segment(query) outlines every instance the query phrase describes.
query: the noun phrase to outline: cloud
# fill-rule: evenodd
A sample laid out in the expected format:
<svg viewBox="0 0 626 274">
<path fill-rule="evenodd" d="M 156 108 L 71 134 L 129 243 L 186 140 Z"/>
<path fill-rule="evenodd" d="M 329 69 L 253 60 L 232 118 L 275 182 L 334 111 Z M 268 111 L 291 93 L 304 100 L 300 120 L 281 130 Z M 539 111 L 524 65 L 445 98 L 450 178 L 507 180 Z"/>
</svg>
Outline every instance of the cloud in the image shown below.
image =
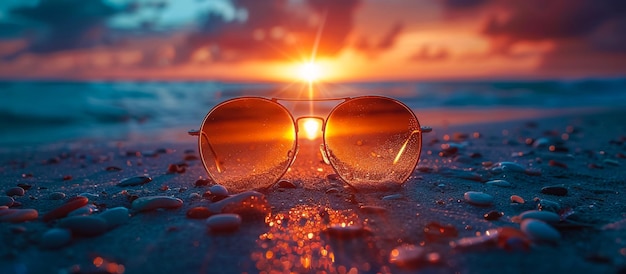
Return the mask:
<svg viewBox="0 0 626 274">
<path fill-rule="evenodd" d="M 284 0 L 263 1 L 251 0 L 234 0 L 233 5 L 239 11 L 245 12 L 248 17 L 244 20 L 237 20 L 227 21 L 222 17 L 214 13 L 207 14 L 201 21 L 200 27 L 189 35 L 186 44 L 178 48 L 179 55 L 177 59 L 181 61 L 188 60 L 199 51 L 208 51 L 213 61 L 242 61 L 256 59 L 278 60 L 308 58 L 317 42 L 316 53 L 318 57 L 334 56 L 346 46 L 346 40 L 353 27 L 353 17 L 360 0 L 352 0 L 337 1 L 329 0 L 309 0 L 299 6 Z M 316 40 L 319 28 L 324 25 L 319 40 Z"/>
<path fill-rule="evenodd" d="M 448 50 L 444 47 L 439 47 L 427 44 L 422 46 L 419 50 L 410 57 L 410 61 L 423 62 L 438 61 L 442 61 L 448 59 L 450 55 Z"/>
<path fill-rule="evenodd" d="M 10 10 L 9 15 L 17 17 L 28 23 L 23 27 L 29 31 L 30 45 L 24 50 L 33 53 L 49 53 L 64 50 L 90 47 L 105 43 L 105 28 L 104 24 L 105 20 L 115 14 L 119 11 L 99 0 L 92 0 L 88 1 L 78 0 L 43 0 L 34 6 L 29 6 L 17 7 Z"/>
<path fill-rule="evenodd" d="M 372 43 L 368 37 L 364 36 L 359 37 L 353 46 L 356 50 L 361 52 L 365 54 L 370 58 L 375 58 L 382 52 L 391 49 L 395 45 L 396 41 L 401 34 L 404 29 L 404 24 L 400 22 L 396 22 L 376 43 Z"/>
<path fill-rule="evenodd" d="M 516 51 L 520 45 L 528 46 L 534 44 L 542 57 L 539 68 L 541 70 L 557 71 L 586 70 L 604 72 L 619 69 L 626 69 L 626 11 L 626 2 L 621 0 L 555 0 L 551 1 L 537 0 L 511 1 L 467 0 L 449 0 L 443 2 L 444 9 L 453 13 L 463 12 L 467 13 L 474 12 L 479 9 L 487 15 L 479 33 L 491 40 L 491 55 L 501 55 L 516 58 L 520 56 Z M 539 50 L 542 44 L 548 42 L 552 44 L 550 50 Z"/>
</svg>

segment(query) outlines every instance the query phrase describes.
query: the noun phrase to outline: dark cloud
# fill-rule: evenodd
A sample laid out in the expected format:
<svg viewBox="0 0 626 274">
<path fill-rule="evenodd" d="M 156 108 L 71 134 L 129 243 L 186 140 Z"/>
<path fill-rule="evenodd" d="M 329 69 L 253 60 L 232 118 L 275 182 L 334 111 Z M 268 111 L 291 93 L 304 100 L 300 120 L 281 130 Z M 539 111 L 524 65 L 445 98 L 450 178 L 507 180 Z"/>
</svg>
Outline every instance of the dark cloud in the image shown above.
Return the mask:
<svg viewBox="0 0 626 274">
<path fill-rule="evenodd" d="M 423 45 L 419 50 L 410 57 L 410 60 L 418 62 L 441 61 L 448 59 L 450 54 L 447 49 L 443 47 L 439 47 L 431 45 Z"/>
<path fill-rule="evenodd" d="M 466 8 L 481 8 L 491 14 L 485 21 L 480 33 L 491 39 L 492 45 L 491 54 L 506 55 L 513 58 L 518 57 L 514 51 L 516 44 L 523 43 L 550 42 L 554 45 L 552 50 L 545 52 L 542 57 L 540 69 L 553 72 L 558 71 L 587 70 L 600 72 L 613 71 L 619 68 L 626 70 L 626 1 L 620 0 L 553 0 L 495 1 L 450 0 L 442 2 L 447 11 L 469 13 Z"/>
<path fill-rule="evenodd" d="M 235 61 L 255 59 L 297 59 L 310 56 L 314 46 L 319 27 L 323 23 L 323 29 L 318 43 L 316 53 L 317 57 L 332 56 L 339 52 L 346 44 L 346 40 L 353 27 L 353 21 L 354 13 L 359 4 L 359 0 L 338 1 L 328 0 L 309 0 L 304 7 L 300 6 L 296 10 L 288 1 L 282 0 L 263 1 L 251 0 L 236 0 L 232 2 L 237 9 L 246 11 L 248 18 L 244 21 L 227 21 L 219 15 L 209 14 L 203 19 L 200 29 L 189 35 L 186 45 L 179 49 L 178 61 L 184 61 L 196 51 L 203 48 L 211 47 L 212 59 L 219 61 Z M 306 12 L 302 10 L 309 8 Z"/>
<path fill-rule="evenodd" d="M 462 9 L 478 7 L 483 5 L 490 0 L 443 0 L 443 5 L 448 8 L 455 9 Z"/>
<path fill-rule="evenodd" d="M 400 22 L 396 22 L 377 42 L 372 43 L 368 37 L 362 36 L 359 38 L 353 46 L 355 49 L 366 54 L 370 58 L 375 58 L 380 53 L 393 47 L 397 39 L 402 32 L 404 28 L 404 24 Z"/>
<path fill-rule="evenodd" d="M 106 19 L 118 12 L 117 10 L 100 0 L 42 0 L 35 6 L 18 7 L 10 10 L 10 15 L 19 18 L 28 23 L 25 27 L 29 32 L 29 36 L 31 44 L 24 50 L 35 53 L 48 53 L 63 50 L 94 46 L 102 43 L 104 39 L 105 28 L 104 23 Z"/>
<path fill-rule="evenodd" d="M 487 22 L 482 32 L 489 36 L 503 36 L 518 40 L 532 40 L 551 39 L 572 38 L 584 36 L 589 34 L 605 23 L 613 19 L 622 17 L 626 15 L 626 2 L 619 0 L 606 0 L 602 1 L 590 0 L 556 0 L 552 1 L 536 0 L 527 0 L 523 1 L 508 1 L 505 7 L 509 13 L 505 19 L 494 15 Z"/>
</svg>

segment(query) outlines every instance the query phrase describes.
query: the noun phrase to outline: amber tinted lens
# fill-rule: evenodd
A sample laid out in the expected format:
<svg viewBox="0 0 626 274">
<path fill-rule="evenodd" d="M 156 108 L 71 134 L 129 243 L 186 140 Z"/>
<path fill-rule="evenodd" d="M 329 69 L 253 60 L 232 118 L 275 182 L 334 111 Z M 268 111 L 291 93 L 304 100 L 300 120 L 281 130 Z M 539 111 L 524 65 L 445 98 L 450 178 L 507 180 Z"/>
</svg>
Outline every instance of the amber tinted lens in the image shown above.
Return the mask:
<svg viewBox="0 0 626 274">
<path fill-rule="evenodd" d="M 199 140 L 200 154 L 206 170 L 216 182 L 225 186 L 232 191 L 237 192 L 270 185 L 279 179 L 287 169 L 294 156 L 296 134 L 292 117 L 284 107 L 270 100 L 259 98 L 240 98 L 225 102 L 215 107 L 206 117 L 202 125 Z"/>
<path fill-rule="evenodd" d="M 327 154 L 332 165 L 338 174 L 347 182 L 355 187 L 368 185 L 373 186 L 388 182 L 401 183 L 405 181 L 414 169 L 419 159 L 421 147 L 421 134 L 419 130 L 420 126 L 413 112 L 400 102 L 389 98 L 381 97 L 359 97 L 347 101 L 337 106 L 328 117 L 324 132 L 324 137 Z"/>
</svg>

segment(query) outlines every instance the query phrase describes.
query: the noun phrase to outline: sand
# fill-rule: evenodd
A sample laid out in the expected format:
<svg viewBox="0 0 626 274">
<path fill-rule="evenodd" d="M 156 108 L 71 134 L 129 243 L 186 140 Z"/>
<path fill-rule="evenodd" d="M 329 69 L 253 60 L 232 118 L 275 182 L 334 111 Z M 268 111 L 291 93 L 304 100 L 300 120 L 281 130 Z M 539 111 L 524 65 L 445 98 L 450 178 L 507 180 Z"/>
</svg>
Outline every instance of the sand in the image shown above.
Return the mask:
<svg viewBox="0 0 626 274">
<path fill-rule="evenodd" d="M 211 233 L 203 220 L 188 219 L 185 214 L 190 208 L 209 205 L 212 201 L 198 196 L 207 191 L 210 186 L 194 187 L 194 181 L 207 176 L 200 161 L 188 155 L 198 155 L 194 137 L 184 138 L 170 131 L 174 139 L 153 138 L 111 141 L 77 140 L 45 146 L 6 148 L 0 157 L 0 190 L 4 191 L 19 184 L 31 185 L 24 196 L 14 198 L 22 204 L 15 208 L 34 208 L 42 215 L 81 193 L 101 210 L 121 206 L 131 208 L 131 198 L 158 195 L 174 196 L 184 201 L 182 208 L 147 212 L 133 212 L 129 222 L 96 237 L 73 237 L 71 243 L 59 249 L 46 249 L 40 246 L 41 235 L 54 224 L 39 220 L 21 223 L 0 223 L 0 273 L 103 273 L 210 273 L 307 272 L 412 273 L 416 271 L 427 273 L 619 273 L 626 271 L 626 224 L 618 223 L 625 218 L 624 179 L 626 125 L 622 118 L 626 111 L 593 109 L 560 111 L 500 110 L 448 113 L 444 111 L 416 112 L 423 125 L 433 125 L 434 131 L 424 136 L 422 155 L 418 168 L 407 182 L 397 188 L 356 191 L 327 178 L 333 169 L 321 161 L 316 144 L 303 141 L 296 161 L 284 177 L 297 185 L 294 189 L 274 186 L 263 192 L 270 206 L 268 212 L 244 213 L 241 227 L 233 233 Z M 481 236 L 489 229 L 504 227 L 520 228 L 514 217 L 525 211 L 538 208 L 534 198 L 555 201 L 572 225 L 558 227 L 562 239 L 555 243 L 532 242 L 528 249 L 518 248 L 506 249 L 494 244 L 479 245 L 468 248 L 453 248 L 450 243 L 465 237 Z M 426 252 L 439 255 L 437 262 L 420 261 L 405 269 L 389 262 L 391 250 L 404 244 L 422 246 Z M 480 207 L 465 202 L 463 196 L 466 191 L 481 191 L 496 198 L 492 206 Z M 349 237 L 338 237 L 326 232 L 329 226 L 343 223 L 367 228 Z M 453 227 L 457 236 L 426 237 L 424 229 L 431 222 Z M 515 162 L 531 172 L 493 172 L 487 162 Z M 563 140 L 555 153 L 548 147 L 534 147 L 525 143 L 545 137 Z M 143 185 L 122 187 L 116 186 L 121 179 L 146 174 L 154 180 Z M 567 188 L 567 196 L 556 196 L 541 193 L 542 187 L 555 185 Z M 446 157 L 440 156 L 441 145 L 452 142 L 462 147 L 458 152 Z M 184 173 L 167 174 L 169 164 L 188 163 Z M 485 181 L 503 178 L 512 184 L 510 188 L 487 185 Z M 494 210 L 505 214 L 499 220 L 486 221 L 482 215 Z M 520 195 L 527 203 L 521 204 L 510 203 L 510 195 Z M 68 197 L 62 200 L 49 199 L 52 192 L 64 192 Z M 121 171 L 106 171 L 111 166 L 120 167 Z M 161 149 L 166 153 L 153 153 Z"/>
</svg>

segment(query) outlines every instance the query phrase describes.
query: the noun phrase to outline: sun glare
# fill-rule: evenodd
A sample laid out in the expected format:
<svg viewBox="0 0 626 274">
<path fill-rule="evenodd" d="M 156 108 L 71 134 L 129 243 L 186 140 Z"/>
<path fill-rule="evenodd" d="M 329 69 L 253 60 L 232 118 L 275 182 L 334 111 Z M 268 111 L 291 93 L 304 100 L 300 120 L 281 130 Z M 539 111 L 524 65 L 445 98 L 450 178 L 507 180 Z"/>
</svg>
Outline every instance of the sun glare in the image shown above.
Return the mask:
<svg viewBox="0 0 626 274">
<path fill-rule="evenodd" d="M 308 62 L 301 65 L 300 66 L 298 70 L 299 77 L 303 80 L 304 80 L 308 82 L 314 82 L 318 80 L 321 76 L 321 67 L 317 64 L 312 62 Z"/>
<path fill-rule="evenodd" d="M 321 126 L 319 120 L 314 118 L 306 118 L 303 122 L 303 126 L 305 135 L 307 139 L 312 140 L 314 140 L 318 135 L 320 131 Z"/>
</svg>

